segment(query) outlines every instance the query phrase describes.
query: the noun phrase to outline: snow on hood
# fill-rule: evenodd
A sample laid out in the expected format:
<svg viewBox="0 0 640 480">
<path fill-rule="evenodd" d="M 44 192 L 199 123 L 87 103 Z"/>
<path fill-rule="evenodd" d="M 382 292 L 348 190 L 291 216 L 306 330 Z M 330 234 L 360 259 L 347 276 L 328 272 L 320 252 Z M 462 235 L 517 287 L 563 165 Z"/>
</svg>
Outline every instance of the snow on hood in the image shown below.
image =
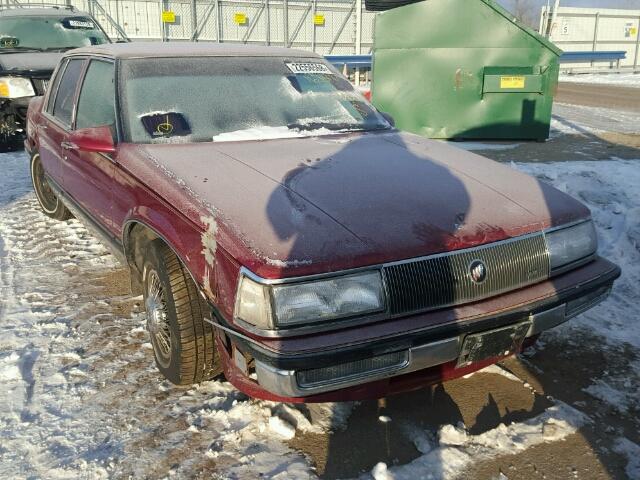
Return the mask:
<svg viewBox="0 0 640 480">
<path fill-rule="evenodd" d="M 299 138 L 340 133 L 324 128 L 307 131 L 302 131 L 290 128 L 286 126 L 273 127 L 267 126 L 261 126 L 252 128 L 222 133 L 212 138 L 214 142 L 246 141 L 259 140 L 283 139 L 292 138 Z"/>
</svg>

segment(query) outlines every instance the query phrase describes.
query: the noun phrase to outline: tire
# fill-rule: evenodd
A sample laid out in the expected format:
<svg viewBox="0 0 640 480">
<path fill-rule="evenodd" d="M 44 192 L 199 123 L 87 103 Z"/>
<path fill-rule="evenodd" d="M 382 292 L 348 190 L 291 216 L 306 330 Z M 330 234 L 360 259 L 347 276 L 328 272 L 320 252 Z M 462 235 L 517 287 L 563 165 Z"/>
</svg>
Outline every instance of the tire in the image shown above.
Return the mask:
<svg viewBox="0 0 640 480">
<path fill-rule="evenodd" d="M 384 11 L 399 7 L 416 3 L 423 0 L 365 0 L 366 10 L 371 11 Z"/>
<path fill-rule="evenodd" d="M 71 213 L 54 193 L 46 177 L 41 163 L 39 154 L 36 153 L 31 156 L 30 169 L 32 182 L 36 196 L 42 210 L 47 216 L 60 221 L 64 221 L 74 217 Z"/>
<path fill-rule="evenodd" d="M 190 385 L 219 376 L 222 372 L 221 362 L 215 348 L 213 326 L 204 321 L 204 304 L 193 280 L 179 259 L 167 245 L 159 239 L 150 244 L 143 268 L 143 293 L 147 316 L 147 327 L 150 335 L 157 367 L 168 380 L 177 385 Z"/>
</svg>

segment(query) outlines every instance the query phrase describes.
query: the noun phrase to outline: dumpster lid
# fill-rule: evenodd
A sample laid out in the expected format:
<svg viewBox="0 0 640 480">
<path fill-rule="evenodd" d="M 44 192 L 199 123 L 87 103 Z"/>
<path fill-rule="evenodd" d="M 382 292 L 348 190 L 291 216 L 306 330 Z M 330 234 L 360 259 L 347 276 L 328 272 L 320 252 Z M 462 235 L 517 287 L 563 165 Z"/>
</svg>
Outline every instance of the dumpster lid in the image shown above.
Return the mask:
<svg viewBox="0 0 640 480">
<path fill-rule="evenodd" d="M 514 15 L 500 5 L 494 0 L 479 0 L 481 1 L 529 35 L 544 46 L 559 56 L 564 52 L 561 49 L 551 41 L 545 37 L 541 35 L 531 28 L 525 25 L 514 17 Z"/>
</svg>

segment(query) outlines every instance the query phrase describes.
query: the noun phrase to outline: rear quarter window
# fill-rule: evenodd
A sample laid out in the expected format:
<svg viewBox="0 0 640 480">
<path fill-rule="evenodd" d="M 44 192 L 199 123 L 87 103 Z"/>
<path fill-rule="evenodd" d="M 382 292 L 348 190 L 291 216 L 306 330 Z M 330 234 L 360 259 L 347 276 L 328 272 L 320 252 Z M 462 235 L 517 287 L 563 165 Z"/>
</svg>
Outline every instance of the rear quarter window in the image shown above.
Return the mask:
<svg viewBox="0 0 640 480">
<path fill-rule="evenodd" d="M 75 96 L 75 94 L 84 63 L 84 59 L 74 59 L 69 61 L 59 83 L 56 93 L 53 108 L 53 116 L 63 124 L 67 126 L 71 125 Z"/>
</svg>

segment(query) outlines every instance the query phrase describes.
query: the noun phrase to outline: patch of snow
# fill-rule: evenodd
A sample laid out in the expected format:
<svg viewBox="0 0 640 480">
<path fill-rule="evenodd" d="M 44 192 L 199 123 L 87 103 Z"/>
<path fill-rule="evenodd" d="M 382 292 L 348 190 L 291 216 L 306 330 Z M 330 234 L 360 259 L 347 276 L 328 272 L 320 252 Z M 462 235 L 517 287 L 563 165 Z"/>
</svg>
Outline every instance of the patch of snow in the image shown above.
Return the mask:
<svg viewBox="0 0 640 480">
<path fill-rule="evenodd" d="M 570 336 L 573 328 L 586 329 L 603 337 L 611 344 L 627 343 L 640 349 L 640 324 L 637 320 L 637 306 L 640 299 L 640 187 L 640 161 L 632 160 L 580 161 L 549 163 L 513 163 L 512 167 L 536 177 L 585 203 L 590 209 L 597 229 L 600 255 L 618 264 L 622 269 L 622 276 L 617 280 L 609 299 L 559 328 L 559 332 Z"/>
<path fill-rule="evenodd" d="M 561 82 L 594 84 L 620 86 L 640 88 L 640 74 L 628 73 L 587 73 L 583 74 L 566 74 L 560 75 L 559 80 Z"/>
<path fill-rule="evenodd" d="M 583 391 L 600 400 L 611 405 L 617 410 L 622 413 L 627 413 L 629 409 L 637 400 L 637 391 L 633 392 L 627 392 L 613 386 L 603 379 L 596 379 L 594 383 L 583 389 Z"/>
<path fill-rule="evenodd" d="M 503 143 L 488 143 L 468 141 L 456 141 L 450 143 L 454 146 L 465 150 L 474 151 L 489 151 L 487 150 L 495 151 L 499 151 L 515 149 L 521 145 L 520 143 L 505 142 Z"/>
<path fill-rule="evenodd" d="M 296 260 L 298 259 L 290 260 L 282 260 L 269 258 L 265 258 L 267 264 L 283 268 L 288 267 L 304 265 L 309 265 L 313 262 L 307 259 L 303 260 Z"/>
<path fill-rule="evenodd" d="M 325 128 L 316 129 L 307 131 L 291 129 L 286 126 L 273 127 L 267 126 L 262 126 L 258 127 L 228 132 L 222 133 L 215 136 L 211 139 L 215 142 L 248 141 L 278 139 L 297 138 L 312 137 L 322 135 L 329 135 L 339 133 Z"/>
<path fill-rule="evenodd" d="M 285 439 L 291 439 L 295 437 L 295 429 L 292 425 L 285 421 L 281 418 L 277 416 L 273 416 L 269 418 L 269 427 L 272 432 L 280 436 Z"/>
<path fill-rule="evenodd" d="M 597 107 L 583 106 L 554 103 L 551 124 L 551 138 L 566 134 L 587 136 L 606 131 L 628 134 L 640 133 L 640 125 L 637 112 L 619 110 Z M 589 148 L 588 143 L 584 146 Z"/>
<path fill-rule="evenodd" d="M 271 420 L 279 404 L 249 399 L 226 382 L 212 381 L 188 388 L 179 388 L 162 379 L 155 366 L 145 326 L 145 314 L 135 313 L 141 298 L 107 292 L 100 284 L 123 267 L 75 220 L 59 223 L 43 215 L 31 190 L 28 156 L 24 152 L 0 155 L 3 172 L 0 191 L 0 380 L 4 384 L 0 392 L 0 478 L 162 478 L 170 476 L 187 478 L 208 467 L 211 474 L 250 479 L 262 474 L 272 478 L 306 478 L 314 476 L 304 456 L 292 451 L 270 427 L 275 424 L 286 427 L 288 419 Z M 297 430 L 291 426 L 277 430 L 290 436 Z M 316 427 L 300 418 L 300 429 Z M 215 468 L 206 465 L 214 458 Z"/>
<path fill-rule="evenodd" d="M 625 470 L 629 479 L 636 480 L 640 479 L 640 447 L 626 438 L 618 438 L 613 447 L 614 452 L 627 456 L 628 462 Z"/>
<path fill-rule="evenodd" d="M 383 462 L 378 463 L 368 475 L 363 475 L 361 479 L 372 478 L 376 479 L 413 480 L 420 478 L 439 480 L 459 478 L 461 472 L 474 463 L 502 455 L 517 453 L 538 444 L 559 441 L 574 433 L 583 425 L 589 422 L 588 417 L 564 403 L 559 402 L 536 417 L 520 423 L 514 423 L 508 426 L 501 424 L 496 428 L 478 435 L 470 435 L 461 423 L 457 426 L 445 425 L 439 431 L 439 446 L 406 465 L 389 467 Z"/>
</svg>

